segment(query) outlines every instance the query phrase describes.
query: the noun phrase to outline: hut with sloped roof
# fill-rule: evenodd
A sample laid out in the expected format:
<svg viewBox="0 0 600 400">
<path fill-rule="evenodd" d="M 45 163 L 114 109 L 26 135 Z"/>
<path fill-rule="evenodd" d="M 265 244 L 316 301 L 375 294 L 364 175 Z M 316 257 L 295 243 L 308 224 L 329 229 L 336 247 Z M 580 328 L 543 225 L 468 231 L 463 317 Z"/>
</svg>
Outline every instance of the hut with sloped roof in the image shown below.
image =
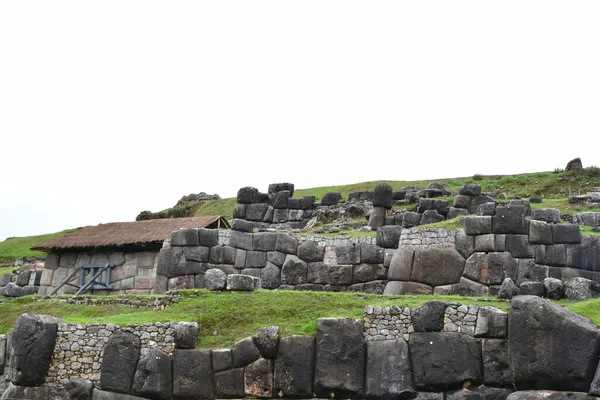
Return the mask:
<svg viewBox="0 0 600 400">
<path fill-rule="evenodd" d="M 36 245 L 32 249 L 48 252 L 38 294 L 42 295 L 75 293 L 110 294 L 123 294 L 127 293 L 142 294 L 153 293 L 159 252 L 166 240 L 170 239 L 173 231 L 183 228 L 206 228 L 210 229 L 231 228 L 224 216 L 204 216 L 200 217 L 160 219 L 126 222 L 107 223 L 81 229 L 66 235 Z"/>
</svg>

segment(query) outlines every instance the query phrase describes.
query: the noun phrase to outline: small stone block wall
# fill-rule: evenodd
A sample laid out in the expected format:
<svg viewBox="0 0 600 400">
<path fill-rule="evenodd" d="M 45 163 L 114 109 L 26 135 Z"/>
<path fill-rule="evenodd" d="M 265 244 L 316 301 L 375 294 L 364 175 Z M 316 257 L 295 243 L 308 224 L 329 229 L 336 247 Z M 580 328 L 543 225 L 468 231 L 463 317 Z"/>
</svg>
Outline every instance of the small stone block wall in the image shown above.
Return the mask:
<svg viewBox="0 0 600 400">
<path fill-rule="evenodd" d="M 172 354 L 174 347 L 174 333 L 171 323 L 155 323 L 140 325 L 129 325 L 122 329 L 113 324 L 68 324 L 60 323 L 58 327 L 58 333 L 51 366 L 46 381 L 48 385 L 63 385 L 68 382 L 71 377 L 76 376 L 89 380 L 98 386 L 104 348 L 110 336 L 117 331 L 129 332 L 139 337 L 141 341 L 141 356 L 145 356 L 152 349 L 159 349 L 168 354 Z"/>
</svg>

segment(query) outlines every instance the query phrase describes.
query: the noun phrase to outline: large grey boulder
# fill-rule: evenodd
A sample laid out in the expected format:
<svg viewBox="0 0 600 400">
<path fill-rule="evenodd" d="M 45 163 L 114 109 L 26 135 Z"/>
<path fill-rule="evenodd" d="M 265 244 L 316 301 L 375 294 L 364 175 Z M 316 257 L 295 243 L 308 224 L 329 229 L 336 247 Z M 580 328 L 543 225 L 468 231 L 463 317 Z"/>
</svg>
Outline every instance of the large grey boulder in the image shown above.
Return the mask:
<svg viewBox="0 0 600 400">
<path fill-rule="evenodd" d="M 446 304 L 440 301 L 429 301 L 422 305 L 413 309 L 411 312 L 411 316 L 413 327 L 415 332 L 440 332 L 444 327 L 444 315 L 446 307 Z"/>
<path fill-rule="evenodd" d="M 258 196 L 258 189 L 257 189 L 253 187 L 243 187 L 238 190 L 237 197 L 237 203 L 244 204 L 250 204 L 254 202 L 256 197 Z"/>
<path fill-rule="evenodd" d="M 57 393 L 53 388 L 45 387 L 36 387 L 20 386 L 9 383 L 3 394 L 0 388 L 0 400 L 45 400 L 50 398 L 54 399 L 57 398 L 61 399 L 63 397 L 56 397 Z"/>
<path fill-rule="evenodd" d="M 411 366 L 408 345 L 404 339 L 395 339 L 397 340 L 375 341 L 367 342 L 366 370 L 365 383 L 365 396 L 369 398 L 389 400 L 412 398 L 416 393 L 413 387 Z"/>
<path fill-rule="evenodd" d="M 158 349 L 151 349 L 146 356 L 139 361 L 134 377 L 132 389 L 133 394 L 155 399 L 166 400 L 171 399 L 172 391 L 172 371 L 171 360 L 169 355 Z"/>
<path fill-rule="evenodd" d="M 588 391 L 594 374 L 600 353 L 600 329 L 587 319 L 547 300 L 534 296 L 518 296 L 512 299 L 508 322 L 508 332 L 511 368 L 516 386 L 521 389 L 537 389 L 541 388 L 559 390 Z"/>
<path fill-rule="evenodd" d="M 497 297 L 501 299 L 504 299 L 509 300 L 518 295 L 519 293 L 519 288 L 516 286 L 511 278 L 505 278 L 499 290 Z"/>
<path fill-rule="evenodd" d="M 483 379 L 481 356 L 481 349 L 479 341 L 470 336 L 452 332 L 426 332 L 412 334 L 409 343 L 410 355 L 413 371 L 414 385 L 417 390 L 430 391 L 438 391 L 462 387 L 465 382 L 473 384 L 481 383 Z"/>
<path fill-rule="evenodd" d="M 398 248 L 399 241 L 402 230 L 402 226 L 398 225 L 391 225 L 389 226 L 383 226 L 377 229 L 376 243 L 378 247 L 389 248 Z"/>
<path fill-rule="evenodd" d="M 540 221 L 557 224 L 561 222 L 561 215 L 558 209 L 547 208 L 549 209 L 536 209 L 532 210 L 531 215 L 532 220 Z"/>
<path fill-rule="evenodd" d="M 544 286 L 542 282 L 532 281 L 524 281 L 519 286 L 519 295 L 532 295 L 542 297 L 544 294 Z"/>
<path fill-rule="evenodd" d="M 386 285 L 383 294 L 395 295 L 412 294 L 432 294 L 434 289 L 430 286 L 414 282 L 389 281 Z"/>
<path fill-rule="evenodd" d="M 376 245 L 362 244 L 360 247 L 360 262 L 370 264 L 384 264 L 384 249 Z M 339 264 L 339 258 L 338 261 Z"/>
<path fill-rule="evenodd" d="M 478 235 L 489 234 L 491 233 L 492 217 L 490 216 L 467 216 L 463 218 L 465 233 L 468 235 Z"/>
<path fill-rule="evenodd" d="M 292 255 L 288 255 L 284 264 L 281 271 L 281 283 L 289 285 L 302 284 L 307 282 L 307 274 L 308 266 L 306 262 L 297 257 Z"/>
<path fill-rule="evenodd" d="M 501 285 L 505 277 L 505 264 L 501 262 L 495 262 L 498 257 L 491 257 L 490 255 L 483 252 L 475 252 L 466 261 L 465 268 L 463 274 L 466 278 L 488 285 Z M 510 255 L 507 252 L 506 255 Z"/>
<path fill-rule="evenodd" d="M 478 311 L 477 319 L 474 336 L 480 337 L 504 339 L 507 335 L 508 314 L 496 308 L 488 306 L 480 307 Z"/>
<path fill-rule="evenodd" d="M 315 360 L 315 338 L 311 336 L 293 336 L 280 339 L 277 357 L 275 361 L 274 384 L 274 392 L 280 396 L 285 398 L 312 397 L 313 393 L 313 368 Z"/>
<path fill-rule="evenodd" d="M 592 280 L 581 277 L 572 277 L 574 278 L 567 279 L 564 283 L 564 291 L 566 299 L 575 300 L 581 300 L 598 297 L 600 294 L 600 284 Z"/>
<path fill-rule="evenodd" d="M 509 344 L 508 340 L 500 339 L 482 339 L 482 356 L 484 376 L 484 384 L 492 386 L 508 387 L 512 386 L 513 382 L 509 359 Z"/>
<path fill-rule="evenodd" d="M 227 279 L 227 274 L 223 271 L 216 268 L 212 268 L 207 270 L 204 276 L 205 285 L 206 289 L 213 291 L 222 290 L 226 289 Z"/>
<path fill-rule="evenodd" d="M 340 200 L 341 200 L 341 196 L 340 192 L 329 192 L 324 195 L 321 200 L 321 205 L 324 206 L 332 206 L 337 205 Z"/>
<path fill-rule="evenodd" d="M 552 236 L 554 244 L 580 244 L 582 241 L 579 225 L 575 224 L 556 224 L 552 226 Z"/>
<path fill-rule="evenodd" d="M 145 400 L 145 398 L 140 397 L 132 395 L 116 393 L 107 391 L 100 390 L 94 387 L 92 395 L 92 400 Z"/>
<path fill-rule="evenodd" d="M 458 229 L 455 234 L 455 247 L 458 252 L 464 257 L 462 258 L 468 259 L 474 252 L 474 237 L 466 234 L 464 229 Z"/>
<path fill-rule="evenodd" d="M 13 278 L 13 274 L 11 273 L 6 273 L 1 276 L 0 277 L 0 286 L 5 286 L 12 282 Z"/>
<path fill-rule="evenodd" d="M 171 246 L 199 246 L 198 229 L 196 228 L 180 228 L 172 233 L 171 240 Z"/>
<path fill-rule="evenodd" d="M 261 287 L 267 289 L 274 289 L 278 288 L 281 284 L 281 272 L 279 268 L 274 264 L 270 262 L 266 262 L 266 267 L 260 270 L 261 278 Z"/>
<path fill-rule="evenodd" d="M 469 196 L 477 196 L 481 195 L 481 185 L 475 184 L 465 184 L 459 189 L 459 193 L 460 195 Z"/>
<path fill-rule="evenodd" d="M 492 233 L 501 234 L 527 234 L 526 211 L 524 206 L 517 205 L 500 206 L 496 208 L 496 213 L 492 218 Z"/>
<path fill-rule="evenodd" d="M 440 286 L 459 282 L 465 265 L 465 259 L 454 249 L 433 249 L 426 251 L 415 251 L 410 280 L 432 286 Z"/>
<path fill-rule="evenodd" d="M 234 231 L 244 232 L 248 233 L 252 233 L 255 225 L 253 222 L 242 219 L 235 218 L 232 223 L 231 228 Z"/>
<path fill-rule="evenodd" d="M 368 226 L 374 229 L 378 229 L 382 227 L 386 224 L 387 210 L 383 207 L 374 207 L 369 214 Z"/>
<path fill-rule="evenodd" d="M 316 345 L 316 359 L 314 385 L 315 394 L 319 397 L 325 398 L 343 396 L 362 396 L 363 389 L 365 350 L 361 320 L 328 318 L 320 318 L 317 322 Z"/>
<path fill-rule="evenodd" d="M 254 343 L 259 351 L 262 357 L 270 359 L 275 359 L 277 356 L 278 346 L 280 341 L 279 330 L 278 326 L 272 326 L 260 328 L 258 333 L 253 337 Z"/>
<path fill-rule="evenodd" d="M 276 241 L 276 251 L 287 254 L 291 254 L 293 255 L 297 254 L 298 248 L 298 241 L 295 237 L 285 234 L 278 234 Z"/>
<path fill-rule="evenodd" d="M 325 248 L 324 246 L 320 246 L 314 241 L 306 241 L 299 245 L 298 250 L 298 257 L 302 260 L 306 262 L 314 262 L 323 261 L 324 258 Z"/>
<path fill-rule="evenodd" d="M 70 400 L 91 400 L 94 386 L 92 382 L 76 376 L 69 378 L 69 382 L 64 385 L 65 390 L 68 392 Z"/>
<path fill-rule="evenodd" d="M 359 264 L 361 261 L 361 257 L 360 246 L 352 245 L 345 245 L 340 246 L 336 246 L 335 250 L 337 262 L 339 264 Z"/>
<path fill-rule="evenodd" d="M 276 233 L 268 232 L 260 232 L 253 235 L 253 250 L 258 251 L 264 251 L 266 252 L 275 251 L 276 247 L 276 243 L 278 235 Z"/>
<path fill-rule="evenodd" d="M 244 368 L 236 368 L 220 372 L 214 374 L 214 382 L 215 398 L 220 399 L 231 398 L 235 399 L 244 398 Z"/>
<path fill-rule="evenodd" d="M 538 244 L 549 245 L 553 244 L 552 233 L 552 225 L 548 224 L 547 222 L 535 220 L 531 220 L 529 227 L 529 243 L 534 244 Z M 537 211 L 536 209 L 532 211 Z"/>
<path fill-rule="evenodd" d="M 174 333 L 174 340 L 175 348 L 182 349 L 194 349 L 197 341 L 198 331 L 198 324 L 195 322 L 179 322 L 172 325 Z"/>
<path fill-rule="evenodd" d="M 102 390 L 121 393 L 131 393 L 133 381 L 140 354 L 141 345 L 140 338 L 134 334 L 121 331 L 115 331 L 109 338 L 105 346 L 104 351 L 103 360 L 101 365 L 100 386 Z"/>
<path fill-rule="evenodd" d="M 211 352 L 212 362 L 212 366 L 214 373 L 230 369 L 232 368 L 232 354 L 231 349 L 213 349 Z"/>
<path fill-rule="evenodd" d="M 6 335 L 2 334 L 0 334 L 0 375 L 1 377 L 4 373 L 5 366 L 6 362 L 6 355 L 7 347 L 6 349 L 7 340 Z"/>
<path fill-rule="evenodd" d="M 253 291 L 260 287 L 260 279 L 249 275 L 241 274 L 231 274 L 227 276 L 226 281 L 227 281 L 226 286 L 227 290 L 232 291 Z"/>
<path fill-rule="evenodd" d="M 273 397 L 273 360 L 261 358 L 246 366 L 244 370 L 244 393 L 246 397 L 261 398 L 269 398 Z"/>
<path fill-rule="evenodd" d="M 176 399 L 210 399 L 214 398 L 213 389 L 213 374 L 210 350 L 182 350 L 176 349 L 173 354 L 172 366 L 173 376 L 173 398 Z"/>
<path fill-rule="evenodd" d="M 18 317 L 12 332 L 9 336 L 8 350 L 10 348 L 7 366 L 5 373 L 6 378 L 16 385 L 23 386 L 41 386 L 44 382 L 51 363 L 58 329 L 58 320 L 54 317 L 46 315 L 37 315 L 23 314 Z"/>
<path fill-rule="evenodd" d="M 232 349 L 232 362 L 234 368 L 244 367 L 260 358 L 260 352 L 255 343 L 252 337 L 248 337 L 235 343 Z"/>
<path fill-rule="evenodd" d="M 272 204 L 275 209 L 287 209 L 288 207 L 288 203 L 291 196 L 290 191 L 286 190 L 281 190 L 283 191 L 278 192 L 274 197 L 273 203 Z"/>
<path fill-rule="evenodd" d="M 17 277 L 15 283 L 19 286 L 23 287 L 28 285 L 32 272 L 31 270 L 26 270 L 21 272 L 17 275 Z"/>
<path fill-rule="evenodd" d="M 511 393 L 505 400 L 597 400 L 597 397 L 592 396 L 582 392 L 555 391 L 549 390 L 524 390 Z"/>
<path fill-rule="evenodd" d="M 13 298 L 20 297 L 25 295 L 24 288 L 20 286 L 19 286 L 14 282 L 10 282 L 4 287 L 3 288 L 2 293 L 4 296 Z"/>
<path fill-rule="evenodd" d="M 543 283 L 544 287 L 545 297 L 552 300 L 556 300 L 560 299 L 564 297 L 565 291 L 563 282 L 559 279 L 549 277 L 544 279 Z"/>
<path fill-rule="evenodd" d="M 391 209 L 393 200 L 392 201 L 393 193 L 393 189 L 387 184 L 378 184 L 374 189 L 373 194 L 373 198 L 372 202 L 374 207 L 382 207 L 386 209 Z"/>
<path fill-rule="evenodd" d="M 402 226 L 405 228 L 410 228 L 419 225 L 421 220 L 421 214 L 414 212 L 409 211 L 404 213 L 403 214 Z"/>
<path fill-rule="evenodd" d="M 444 216 L 438 213 L 438 211 L 434 210 L 427 210 L 423 212 L 423 213 L 420 220 L 420 225 L 430 224 L 433 223 L 440 222 L 445 220 Z"/>
</svg>

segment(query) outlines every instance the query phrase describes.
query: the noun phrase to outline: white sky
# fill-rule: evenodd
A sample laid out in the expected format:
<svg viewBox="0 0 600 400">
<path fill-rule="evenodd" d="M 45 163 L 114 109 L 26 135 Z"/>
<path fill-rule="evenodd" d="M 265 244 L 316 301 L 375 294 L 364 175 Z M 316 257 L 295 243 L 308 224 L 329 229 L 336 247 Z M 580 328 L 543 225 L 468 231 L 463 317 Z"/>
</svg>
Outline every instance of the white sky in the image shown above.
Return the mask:
<svg viewBox="0 0 600 400">
<path fill-rule="evenodd" d="M 0 238 L 46 233 L 105 222 L 133 220 L 141 210 L 157 211 L 172 206 L 183 195 L 202 191 L 232 198 L 241 186 L 254 186 L 265 192 L 270 182 L 289 181 L 301 188 L 386 179 L 404 180 L 546 171 L 564 167 L 573 157 L 581 157 L 585 166 L 600 165 L 600 2 L 594 1 L 307 1 L 124 1 L 6 1 L 0 3 Z"/>
</svg>

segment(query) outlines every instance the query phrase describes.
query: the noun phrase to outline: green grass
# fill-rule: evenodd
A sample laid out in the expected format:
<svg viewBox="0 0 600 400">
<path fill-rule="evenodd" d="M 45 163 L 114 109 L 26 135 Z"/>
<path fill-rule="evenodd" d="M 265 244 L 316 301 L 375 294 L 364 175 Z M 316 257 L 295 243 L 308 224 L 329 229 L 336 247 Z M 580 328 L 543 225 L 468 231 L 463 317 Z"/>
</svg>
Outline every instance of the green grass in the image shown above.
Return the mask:
<svg viewBox="0 0 600 400">
<path fill-rule="evenodd" d="M 0 263 L 12 263 L 16 260 L 23 258 L 21 257 L 36 258 L 44 258 L 46 253 L 39 251 L 34 251 L 30 250 L 31 247 L 48 240 L 65 235 L 81 228 L 77 228 L 75 229 L 70 229 L 59 232 L 48 234 L 33 236 L 9 238 L 2 242 L 0 242 Z"/>
<path fill-rule="evenodd" d="M 420 229 L 438 228 L 455 231 L 459 229 L 464 228 L 463 221 L 464 216 L 457 216 L 457 217 L 447 220 L 430 224 L 416 226 L 413 228 Z"/>
<path fill-rule="evenodd" d="M 0 308 L 0 333 L 6 333 L 14 324 L 18 316 L 23 313 L 40 313 L 53 315 L 62 319 L 68 323 L 114 323 L 123 326 L 129 323 L 140 324 L 152 322 L 197 321 L 200 328 L 198 347 L 207 348 L 230 347 L 236 341 L 255 334 L 259 328 L 272 325 L 278 325 L 283 336 L 298 335 L 313 335 L 316 331 L 317 319 L 325 317 L 344 317 L 360 319 L 366 306 L 396 306 L 413 308 L 433 299 L 464 304 L 489 305 L 507 310 L 508 303 L 492 298 L 487 298 L 452 296 L 395 296 L 369 295 L 362 293 L 335 293 L 296 291 L 278 291 L 234 292 L 212 293 L 206 290 L 185 291 L 196 294 L 198 298 L 185 298 L 165 310 L 159 311 L 129 308 L 120 306 L 95 306 L 73 305 L 62 302 L 37 302 L 35 296 L 28 296 L 6 301 Z"/>
<path fill-rule="evenodd" d="M 0 267 L 0 277 L 5 274 L 10 273 L 17 269 L 14 267 Z"/>
<path fill-rule="evenodd" d="M 154 322 L 196 321 L 199 325 L 200 331 L 197 347 L 202 348 L 230 348 L 235 341 L 255 334 L 259 328 L 272 325 L 279 326 L 282 336 L 315 334 L 317 319 L 327 317 L 343 317 L 361 319 L 366 306 L 388 306 L 395 305 L 412 309 L 428 301 L 437 300 L 468 305 L 493 306 L 508 312 L 509 303 L 492 297 L 476 297 L 423 295 L 385 296 L 360 293 L 334 293 L 295 291 L 269 291 L 212 293 L 206 290 L 188 290 L 181 293 L 198 297 L 187 297 L 165 310 L 137 309 L 114 305 L 96 306 L 75 305 L 64 302 L 38 302 L 36 295 L 7 300 L 0 306 L 0 333 L 6 333 L 13 327 L 16 320 L 22 313 L 53 315 L 68 323 L 114 323 L 121 326 Z M 561 300 L 557 304 L 591 319 L 593 323 L 600 325 L 600 298 L 578 302 Z M 153 296 L 120 296 L 132 299 L 149 298 Z"/>
</svg>

